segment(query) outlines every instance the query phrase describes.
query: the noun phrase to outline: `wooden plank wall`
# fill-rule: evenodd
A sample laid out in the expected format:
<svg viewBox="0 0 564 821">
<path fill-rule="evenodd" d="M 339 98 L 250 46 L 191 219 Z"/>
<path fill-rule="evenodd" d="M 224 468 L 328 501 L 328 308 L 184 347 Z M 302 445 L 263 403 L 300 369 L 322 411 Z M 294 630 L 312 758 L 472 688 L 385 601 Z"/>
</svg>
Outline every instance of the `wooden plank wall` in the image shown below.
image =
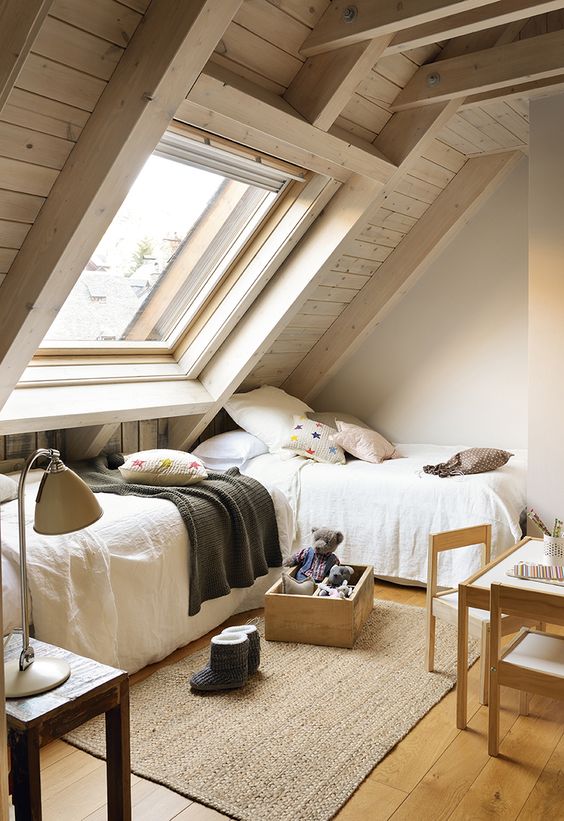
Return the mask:
<svg viewBox="0 0 564 821">
<path fill-rule="evenodd" d="M 130 453 L 143 450 L 168 447 L 168 418 L 126 422 L 122 423 L 104 449 L 105 453 Z M 65 429 L 40 432 L 0 436 L 0 461 L 17 460 L 24 459 L 39 447 L 52 447 L 58 449 L 65 459 Z M 217 434 L 236 429 L 236 424 L 222 408 L 191 448 Z"/>
<path fill-rule="evenodd" d="M 120 452 L 134 452 L 138 450 L 167 447 L 167 437 L 168 419 L 155 419 L 122 423 L 104 449 L 107 453 Z M 65 459 L 65 430 L 56 430 L 43 432 L 8 435 L 0 437 L 0 461 L 25 458 L 38 447 L 53 447 L 58 449 Z"/>
<path fill-rule="evenodd" d="M 149 0 L 96 0 L 55 0 L 0 117 L 0 282 L 3 280 L 56 179 L 139 23 Z"/>
</svg>

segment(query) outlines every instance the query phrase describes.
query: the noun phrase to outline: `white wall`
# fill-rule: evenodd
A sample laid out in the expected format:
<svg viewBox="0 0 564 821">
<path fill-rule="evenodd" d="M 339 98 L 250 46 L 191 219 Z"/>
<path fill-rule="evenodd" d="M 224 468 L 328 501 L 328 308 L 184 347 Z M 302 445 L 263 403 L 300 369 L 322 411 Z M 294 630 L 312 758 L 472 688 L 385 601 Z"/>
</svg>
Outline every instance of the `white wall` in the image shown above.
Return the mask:
<svg viewBox="0 0 564 821">
<path fill-rule="evenodd" d="M 529 264 L 529 284 L 530 294 L 529 317 L 530 336 L 529 351 L 529 457 L 528 490 L 529 502 L 551 526 L 554 517 L 564 518 L 564 94 L 553 97 L 531 101 L 530 112 L 531 127 L 530 131 Z"/>
<path fill-rule="evenodd" d="M 481 445 L 512 448 L 527 447 L 527 162 L 525 158 L 443 252 L 411 290 L 313 401 L 316 410 L 337 409 L 358 415 L 395 442 Z M 564 313 L 564 300 L 559 308 Z"/>
</svg>

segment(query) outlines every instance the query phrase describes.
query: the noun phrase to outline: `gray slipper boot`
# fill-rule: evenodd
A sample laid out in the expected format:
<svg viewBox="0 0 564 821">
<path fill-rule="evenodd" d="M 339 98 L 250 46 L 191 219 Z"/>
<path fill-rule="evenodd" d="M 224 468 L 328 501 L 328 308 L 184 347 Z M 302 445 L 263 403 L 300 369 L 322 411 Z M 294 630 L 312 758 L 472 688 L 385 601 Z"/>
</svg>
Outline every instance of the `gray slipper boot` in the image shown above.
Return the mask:
<svg viewBox="0 0 564 821">
<path fill-rule="evenodd" d="M 239 688 L 245 684 L 248 676 L 249 640 L 244 632 L 232 632 L 226 635 L 221 634 L 212 638 L 210 648 L 210 658 L 209 665 L 192 676 L 190 683 L 192 689 L 203 691 L 214 691 Z"/>
<path fill-rule="evenodd" d="M 254 674 L 258 669 L 260 665 L 260 636 L 256 625 L 252 624 L 246 624 L 244 625 L 234 626 L 228 627 L 223 630 L 221 635 L 231 634 L 235 632 L 245 633 L 249 640 L 248 673 L 250 675 Z"/>
</svg>

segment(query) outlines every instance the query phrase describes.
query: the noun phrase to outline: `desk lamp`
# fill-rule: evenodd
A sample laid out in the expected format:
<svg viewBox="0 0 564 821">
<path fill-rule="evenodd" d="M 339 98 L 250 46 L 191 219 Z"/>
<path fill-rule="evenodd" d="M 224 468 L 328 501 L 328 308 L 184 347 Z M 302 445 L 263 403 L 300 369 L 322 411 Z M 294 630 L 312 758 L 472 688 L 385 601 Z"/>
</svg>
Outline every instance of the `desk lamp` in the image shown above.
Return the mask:
<svg viewBox="0 0 564 821">
<path fill-rule="evenodd" d="M 20 564 L 22 636 L 22 650 L 19 658 L 5 663 L 5 689 L 7 698 L 22 698 L 51 690 L 66 681 L 71 673 L 70 666 L 61 659 L 53 657 L 36 657 L 30 643 L 28 617 L 28 603 L 29 597 L 27 576 L 25 509 L 25 483 L 28 473 L 38 458 L 47 457 L 50 461 L 42 477 L 35 504 L 34 531 L 46 535 L 62 535 L 86 528 L 102 516 L 103 511 L 91 490 L 76 473 L 66 467 L 62 461 L 58 450 L 40 448 L 29 456 L 20 477 L 18 491 L 19 546 Z"/>
</svg>

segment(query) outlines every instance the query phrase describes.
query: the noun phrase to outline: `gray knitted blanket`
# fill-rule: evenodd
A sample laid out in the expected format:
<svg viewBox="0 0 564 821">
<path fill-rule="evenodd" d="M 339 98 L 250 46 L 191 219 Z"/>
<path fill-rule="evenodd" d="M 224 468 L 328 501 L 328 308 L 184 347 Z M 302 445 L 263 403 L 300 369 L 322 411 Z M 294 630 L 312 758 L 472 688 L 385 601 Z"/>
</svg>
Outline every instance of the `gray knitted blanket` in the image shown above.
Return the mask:
<svg viewBox="0 0 564 821">
<path fill-rule="evenodd" d="M 224 472 L 211 472 L 203 482 L 184 487 L 160 487 L 126 483 L 118 469 L 109 469 L 106 456 L 102 455 L 96 459 L 75 463 L 71 468 L 97 493 L 144 496 L 167 499 L 176 505 L 187 529 L 190 541 L 189 558 L 189 616 L 198 613 L 202 603 L 228 594 L 232 588 L 249 588 L 257 577 L 265 575 L 270 567 L 278 567 L 283 564 L 273 503 L 269 492 L 257 481 L 241 474 L 236 467 Z"/>
</svg>

